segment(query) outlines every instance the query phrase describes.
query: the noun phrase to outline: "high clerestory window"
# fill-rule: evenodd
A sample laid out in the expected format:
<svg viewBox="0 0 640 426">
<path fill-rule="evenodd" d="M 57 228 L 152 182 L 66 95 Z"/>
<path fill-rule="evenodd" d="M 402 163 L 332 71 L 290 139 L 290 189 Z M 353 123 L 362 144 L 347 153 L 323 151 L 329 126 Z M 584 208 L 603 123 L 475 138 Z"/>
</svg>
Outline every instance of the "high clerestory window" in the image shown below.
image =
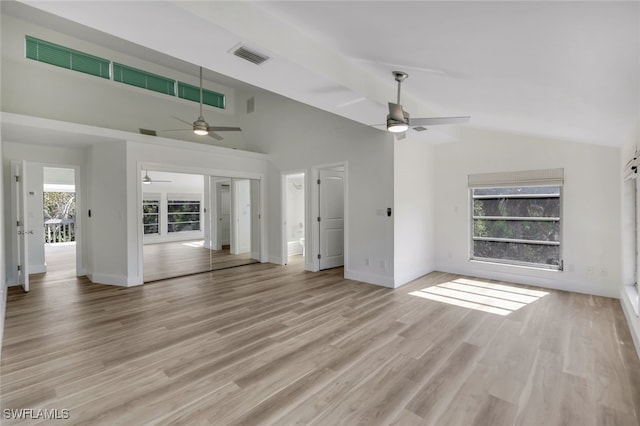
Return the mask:
<svg viewBox="0 0 640 426">
<path fill-rule="evenodd" d="M 30 59 L 75 71 L 84 73 L 164 94 L 199 103 L 200 99 L 200 88 L 190 84 L 126 65 L 95 56 L 53 43 L 38 39 L 30 36 L 25 36 L 25 56 Z M 202 89 L 202 100 L 203 104 L 222 109 L 226 109 L 226 95 L 206 89 Z M 113 76 L 111 72 L 111 66 L 113 70 Z"/>
<path fill-rule="evenodd" d="M 32 37 L 26 36 L 25 56 L 30 59 L 68 69 L 108 79 L 110 78 L 109 67 L 110 61 L 105 59 L 82 52 Z"/>
<path fill-rule="evenodd" d="M 175 95 L 175 80 L 174 80 L 138 69 L 114 62 L 113 65 L 113 79 L 118 82 L 173 96 Z"/>
<path fill-rule="evenodd" d="M 471 203 L 471 259 L 475 260 L 537 267 L 558 270 L 562 269 L 561 244 L 562 202 L 563 169 L 552 169 L 507 173 L 498 173 L 470 175 L 469 180 Z"/>
</svg>

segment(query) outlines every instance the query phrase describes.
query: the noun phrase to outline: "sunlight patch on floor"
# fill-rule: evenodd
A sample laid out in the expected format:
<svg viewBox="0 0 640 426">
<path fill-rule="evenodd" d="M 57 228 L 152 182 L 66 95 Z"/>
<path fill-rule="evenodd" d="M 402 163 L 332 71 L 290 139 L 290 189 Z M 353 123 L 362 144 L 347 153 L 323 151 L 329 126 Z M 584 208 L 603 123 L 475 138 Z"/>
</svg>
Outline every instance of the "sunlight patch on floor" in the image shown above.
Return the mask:
<svg viewBox="0 0 640 426">
<path fill-rule="evenodd" d="M 547 295 L 548 292 L 526 289 L 502 284 L 498 284 L 472 279 L 461 278 L 409 293 L 410 295 L 467 308 L 505 316 Z"/>
<path fill-rule="evenodd" d="M 190 242 L 186 242 L 182 243 L 182 245 L 192 247 L 203 247 L 204 245 L 204 241 L 188 241 Z"/>
</svg>

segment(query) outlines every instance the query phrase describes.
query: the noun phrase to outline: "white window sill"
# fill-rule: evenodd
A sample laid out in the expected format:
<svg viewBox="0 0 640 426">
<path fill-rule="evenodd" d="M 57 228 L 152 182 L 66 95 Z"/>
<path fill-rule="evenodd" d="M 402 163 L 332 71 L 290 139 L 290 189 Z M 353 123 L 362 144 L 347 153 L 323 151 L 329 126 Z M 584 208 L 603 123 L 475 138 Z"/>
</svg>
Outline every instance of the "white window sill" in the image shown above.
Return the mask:
<svg viewBox="0 0 640 426">
<path fill-rule="evenodd" d="M 627 285 L 626 284 L 625 288 L 628 298 L 636 316 L 640 316 L 640 303 L 638 291 L 635 286 Z"/>
</svg>

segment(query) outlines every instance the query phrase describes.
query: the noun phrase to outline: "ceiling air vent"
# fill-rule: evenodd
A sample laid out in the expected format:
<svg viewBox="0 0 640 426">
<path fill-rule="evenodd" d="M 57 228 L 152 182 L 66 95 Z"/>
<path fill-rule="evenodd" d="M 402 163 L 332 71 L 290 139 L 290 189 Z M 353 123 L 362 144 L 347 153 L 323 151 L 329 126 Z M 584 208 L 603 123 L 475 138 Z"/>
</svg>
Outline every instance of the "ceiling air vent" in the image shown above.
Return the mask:
<svg viewBox="0 0 640 426">
<path fill-rule="evenodd" d="M 425 127 L 421 126 L 415 126 L 417 127 L 413 127 L 413 131 L 414 130 L 419 132 L 429 130 Z"/>
<path fill-rule="evenodd" d="M 242 45 L 241 45 L 236 48 L 232 49 L 231 51 L 234 55 L 250 62 L 254 64 L 259 65 L 263 63 L 270 58 L 267 56 L 249 49 Z"/>
<path fill-rule="evenodd" d="M 148 129 L 140 128 L 139 127 L 140 134 L 148 135 L 153 136 L 157 136 L 156 132 L 157 131 Z"/>
</svg>

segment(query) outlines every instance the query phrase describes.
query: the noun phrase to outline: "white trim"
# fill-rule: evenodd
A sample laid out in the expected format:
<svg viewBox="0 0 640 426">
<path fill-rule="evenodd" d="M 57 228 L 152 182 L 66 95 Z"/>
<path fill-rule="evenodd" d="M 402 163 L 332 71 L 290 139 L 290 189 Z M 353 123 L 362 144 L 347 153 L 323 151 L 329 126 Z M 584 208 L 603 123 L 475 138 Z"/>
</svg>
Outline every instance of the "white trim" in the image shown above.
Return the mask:
<svg viewBox="0 0 640 426">
<path fill-rule="evenodd" d="M 97 284 L 111 285 L 127 287 L 131 285 L 128 282 L 127 277 L 122 275 L 100 274 L 90 274 L 86 276 L 91 280 L 92 283 Z"/>
<path fill-rule="evenodd" d="M 640 321 L 637 316 L 635 316 L 633 312 L 633 308 L 628 297 L 627 289 L 621 289 L 620 300 L 621 306 L 629 327 L 630 333 L 636 349 L 639 357 L 640 355 Z M 625 287 L 630 287 L 628 286 L 622 286 Z"/>
<path fill-rule="evenodd" d="M 398 288 L 413 281 L 430 273 L 436 270 L 432 264 L 424 267 L 421 271 L 403 275 L 399 277 L 394 277 L 394 288 Z"/>
<path fill-rule="evenodd" d="M 394 282 L 394 278 L 392 277 L 369 273 L 365 272 L 348 270 L 345 266 L 344 278 L 351 280 L 358 281 L 365 283 L 386 287 L 391 289 L 395 288 Z"/>
<path fill-rule="evenodd" d="M 630 305 L 636 317 L 640 317 L 640 295 L 638 291 L 635 286 L 625 285 L 623 287 L 622 298 L 627 298 Z"/>
<path fill-rule="evenodd" d="M 29 271 L 30 275 L 33 274 L 37 274 L 46 273 L 47 269 L 47 265 L 45 264 L 40 264 L 38 265 L 30 265 L 29 267 Z"/>
</svg>

